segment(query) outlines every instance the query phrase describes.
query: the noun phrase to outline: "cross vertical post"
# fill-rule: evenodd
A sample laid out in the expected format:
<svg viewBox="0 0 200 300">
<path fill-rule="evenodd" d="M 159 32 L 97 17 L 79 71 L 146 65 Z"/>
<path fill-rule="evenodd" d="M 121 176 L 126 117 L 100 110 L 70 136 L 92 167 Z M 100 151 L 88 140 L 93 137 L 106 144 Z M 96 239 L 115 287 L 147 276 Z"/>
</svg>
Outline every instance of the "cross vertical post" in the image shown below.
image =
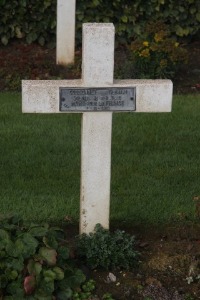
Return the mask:
<svg viewBox="0 0 200 300">
<path fill-rule="evenodd" d="M 111 142 L 112 120 L 112 112 L 84 112 L 82 118 L 82 130 L 81 153 L 81 187 L 80 210 L 80 231 L 87 233 L 93 231 L 95 225 L 98 223 L 102 224 L 105 228 L 109 227 L 110 186 L 111 162 Z M 114 56 L 114 28 L 113 24 L 83 24 L 83 47 L 82 70 L 82 77 L 84 85 L 90 87 L 99 87 L 108 86 L 113 84 Z"/>
<path fill-rule="evenodd" d="M 75 40 L 75 14 L 76 0 L 57 0 L 57 34 L 56 39 L 57 37 L 56 46 L 56 58 L 57 64 L 62 65 L 74 64 Z"/>
</svg>

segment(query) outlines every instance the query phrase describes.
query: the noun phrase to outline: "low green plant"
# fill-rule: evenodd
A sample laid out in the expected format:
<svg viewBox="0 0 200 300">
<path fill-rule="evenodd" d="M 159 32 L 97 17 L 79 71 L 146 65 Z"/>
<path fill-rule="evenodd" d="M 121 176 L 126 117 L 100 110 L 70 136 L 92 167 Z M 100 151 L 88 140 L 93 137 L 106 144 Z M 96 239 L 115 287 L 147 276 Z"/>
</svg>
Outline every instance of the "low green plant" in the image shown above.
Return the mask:
<svg viewBox="0 0 200 300">
<path fill-rule="evenodd" d="M 200 280 L 200 274 L 195 275 L 197 276 L 190 276 L 186 277 L 186 280 L 188 284 L 190 284 L 194 282 L 199 282 Z"/>
<path fill-rule="evenodd" d="M 123 231 L 118 230 L 113 233 L 108 230 L 104 229 L 99 223 L 95 227 L 94 233 L 90 233 L 89 235 L 85 234 L 80 235 L 77 239 L 77 247 L 79 256 L 86 260 L 86 264 L 93 269 L 98 267 L 106 269 L 113 268 L 119 268 L 128 269 L 132 267 L 137 263 L 138 253 L 135 249 L 135 237 L 128 234 Z"/>
<path fill-rule="evenodd" d="M 188 294 L 186 294 L 184 298 L 184 300 L 195 300 L 195 299 L 192 295 Z"/>
<path fill-rule="evenodd" d="M 18 217 L 3 218 L 0 222 L 0 299 L 7 300 L 20 300 L 24 299 L 37 300 L 50 300 L 54 299 L 61 300 L 71 299 L 74 290 L 80 286 L 85 281 L 85 277 L 81 270 L 74 267 L 74 263 L 70 257 L 70 250 L 64 237 L 63 231 L 59 228 L 55 227 L 51 227 L 47 224 L 41 225 L 32 224 L 28 226 Z"/>
<path fill-rule="evenodd" d="M 137 78 L 145 78 L 149 79 L 162 78 L 173 78 L 180 64 L 187 62 L 187 52 L 171 35 L 169 28 L 166 24 L 161 21 L 151 22 L 146 25 L 144 29 L 144 34 L 138 36 L 134 42 L 133 41 L 130 48 L 132 53 L 134 76 Z"/>
<path fill-rule="evenodd" d="M 91 279 L 90 280 L 84 283 L 81 287 L 81 291 L 75 292 L 73 293 L 72 298 L 74 300 L 86 299 L 90 299 L 92 296 L 92 292 L 94 291 L 95 287 L 95 281 Z"/>
<path fill-rule="evenodd" d="M 103 295 L 102 299 L 105 300 L 114 300 L 114 297 L 113 299 L 112 294 L 108 293 L 107 293 Z"/>
</svg>

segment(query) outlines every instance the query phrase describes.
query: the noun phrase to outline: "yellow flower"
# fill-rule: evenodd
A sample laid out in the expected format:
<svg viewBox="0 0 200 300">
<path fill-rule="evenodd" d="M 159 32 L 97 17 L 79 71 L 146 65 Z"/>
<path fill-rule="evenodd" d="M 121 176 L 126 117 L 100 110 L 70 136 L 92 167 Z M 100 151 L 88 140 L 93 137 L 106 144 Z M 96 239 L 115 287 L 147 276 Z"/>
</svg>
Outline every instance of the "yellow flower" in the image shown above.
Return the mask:
<svg viewBox="0 0 200 300">
<path fill-rule="evenodd" d="M 158 31 L 160 32 L 155 33 L 154 38 L 154 39 L 156 42 L 160 42 L 164 40 L 164 39 L 167 35 L 167 32 L 166 32 L 162 30 Z"/>
<path fill-rule="evenodd" d="M 147 47 L 149 46 L 149 42 L 148 41 L 144 41 L 143 44 L 146 48 Z"/>
<path fill-rule="evenodd" d="M 167 60 L 166 59 L 162 59 L 160 62 L 160 67 L 163 68 L 167 66 Z"/>
<path fill-rule="evenodd" d="M 173 45 L 177 48 L 179 45 L 179 43 L 177 42 Z"/>
<path fill-rule="evenodd" d="M 139 55 L 141 57 L 149 57 L 150 56 L 149 49 L 145 49 L 144 51 L 143 49 Z"/>
<path fill-rule="evenodd" d="M 154 40 L 157 42 L 162 41 L 162 36 L 160 36 L 157 32 L 154 37 Z"/>
</svg>

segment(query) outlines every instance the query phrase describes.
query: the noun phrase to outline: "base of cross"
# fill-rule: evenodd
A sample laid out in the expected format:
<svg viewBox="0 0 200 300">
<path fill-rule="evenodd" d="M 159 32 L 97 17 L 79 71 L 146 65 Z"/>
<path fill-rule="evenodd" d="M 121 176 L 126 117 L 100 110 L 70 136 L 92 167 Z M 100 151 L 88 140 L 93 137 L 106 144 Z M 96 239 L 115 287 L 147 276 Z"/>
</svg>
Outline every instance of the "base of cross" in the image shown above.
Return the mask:
<svg viewBox="0 0 200 300">
<path fill-rule="evenodd" d="M 125 104 L 134 100 L 133 108 L 130 108 L 130 112 L 159 112 L 170 112 L 172 104 L 172 90 L 173 88 L 171 80 L 113 80 L 114 52 L 114 28 L 113 24 L 95 24 L 83 24 L 83 61 L 82 80 L 43 80 L 39 81 L 26 80 L 22 81 L 22 109 L 24 113 L 82 113 L 81 164 L 80 218 L 80 233 L 88 233 L 94 230 L 95 224 L 100 223 L 104 228 L 109 228 L 110 192 L 111 164 L 111 148 L 112 112 L 128 112 L 129 108 L 123 109 Z"/>
</svg>

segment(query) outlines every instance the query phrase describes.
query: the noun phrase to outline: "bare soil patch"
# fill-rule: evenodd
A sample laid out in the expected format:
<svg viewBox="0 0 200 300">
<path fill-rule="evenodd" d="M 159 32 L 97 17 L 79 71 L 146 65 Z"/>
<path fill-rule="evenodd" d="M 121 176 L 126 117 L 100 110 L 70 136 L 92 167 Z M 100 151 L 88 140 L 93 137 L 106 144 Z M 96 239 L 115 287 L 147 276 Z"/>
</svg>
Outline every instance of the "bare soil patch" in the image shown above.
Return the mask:
<svg viewBox="0 0 200 300">
<path fill-rule="evenodd" d="M 130 226 L 122 228 L 116 225 L 111 227 L 111 230 L 121 229 L 136 237 L 136 249 L 141 253 L 139 264 L 135 269 L 127 271 L 125 270 L 90 270 L 86 265 L 80 265 L 88 278 L 93 278 L 96 282 L 96 289 L 97 299 L 101 299 L 105 293 L 110 293 L 117 300 L 127 299 L 144 300 L 193 300 L 200 299 L 200 279 L 197 279 L 200 272 L 200 223 L 191 223 L 186 220 L 186 224 L 182 223 L 178 223 L 173 225 L 158 228 L 154 227 L 148 228 L 142 225 L 135 227 Z M 78 234 L 78 226 L 71 226 L 66 229 L 67 236 L 73 238 L 74 235 Z M 116 275 L 116 281 L 112 282 L 108 280 L 109 273 Z"/>
<path fill-rule="evenodd" d="M 56 49 L 49 49 L 36 44 L 27 45 L 20 41 L 16 40 L 6 46 L 0 45 L 0 91 L 6 90 L 9 91 L 21 89 L 21 80 L 26 79 L 72 79 L 81 78 L 81 49 L 76 51 L 75 60 L 75 65 L 66 68 L 56 65 Z M 174 89 L 175 93 L 195 93 L 200 91 L 200 41 L 195 41 L 186 46 L 190 54 L 189 55 L 188 64 L 182 65 L 174 80 Z M 122 46 L 121 48 L 116 49 L 115 58 L 115 70 L 119 70 L 123 68 L 128 59 L 127 52 Z"/>
</svg>

